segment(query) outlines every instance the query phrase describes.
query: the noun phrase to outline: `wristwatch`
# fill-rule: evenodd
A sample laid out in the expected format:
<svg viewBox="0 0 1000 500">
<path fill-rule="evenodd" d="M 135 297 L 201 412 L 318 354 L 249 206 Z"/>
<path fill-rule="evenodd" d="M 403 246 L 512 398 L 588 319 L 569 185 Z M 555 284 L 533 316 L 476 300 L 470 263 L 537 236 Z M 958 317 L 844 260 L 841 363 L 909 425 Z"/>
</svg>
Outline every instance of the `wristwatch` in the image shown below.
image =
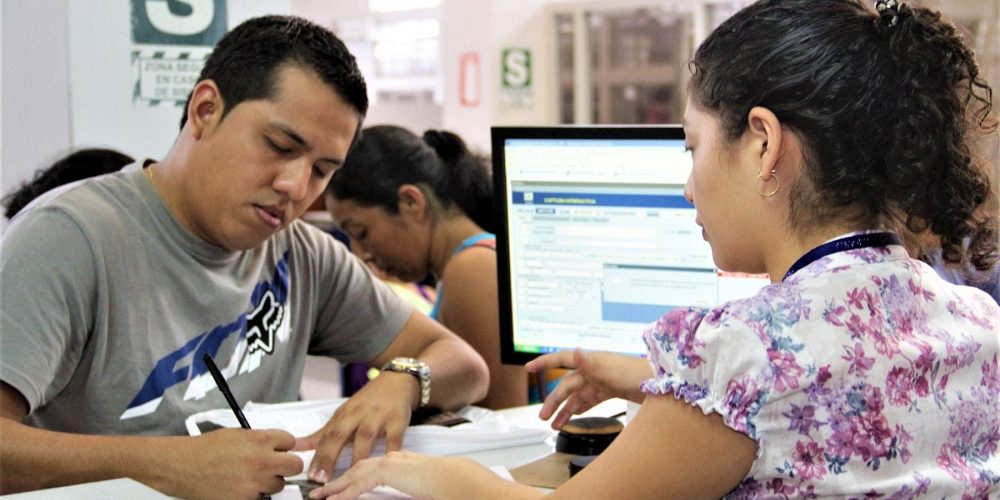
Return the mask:
<svg viewBox="0 0 1000 500">
<path fill-rule="evenodd" d="M 396 357 L 387 363 L 382 367 L 382 371 L 391 371 L 410 374 L 417 378 L 420 385 L 420 401 L 419 406 L 424 407 L 429 404 L 430 394 L 431 368 L 425 362 L 409 357 Z"/>
</svg>

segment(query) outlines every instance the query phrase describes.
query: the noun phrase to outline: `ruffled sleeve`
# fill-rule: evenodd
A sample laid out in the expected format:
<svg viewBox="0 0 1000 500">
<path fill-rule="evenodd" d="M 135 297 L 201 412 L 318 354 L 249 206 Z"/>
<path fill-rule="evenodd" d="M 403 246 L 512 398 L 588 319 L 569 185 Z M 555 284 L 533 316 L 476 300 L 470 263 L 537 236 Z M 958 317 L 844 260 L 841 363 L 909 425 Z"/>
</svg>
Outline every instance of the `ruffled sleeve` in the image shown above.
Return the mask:
<svg viewBox="0 0 1000 500">
<path fill-rule="evenodd" d="M 772 390 L 772 376 L 767 351 L 760 336 L 750 324 L 735 317 L 725 309 L 677 308 L 664 315 L 644 332 L 644 336 L 654 377 L 642 383 L 641 389 L 648 394 L 669 394 L 697 406 L 706 414 L 713 412 L 720 414 L 727 426 L 757 440 L 756 417 Z"/>
</svg>

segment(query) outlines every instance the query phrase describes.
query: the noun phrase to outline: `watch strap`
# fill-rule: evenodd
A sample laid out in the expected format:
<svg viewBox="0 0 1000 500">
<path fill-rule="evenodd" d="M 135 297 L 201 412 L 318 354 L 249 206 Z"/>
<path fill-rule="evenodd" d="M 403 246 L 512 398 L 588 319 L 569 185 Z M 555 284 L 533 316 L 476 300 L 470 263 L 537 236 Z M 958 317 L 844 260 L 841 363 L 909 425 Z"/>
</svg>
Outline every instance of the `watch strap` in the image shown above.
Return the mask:
<svg viewBox="0 0 1000 500">
<path fill-rule="evenodd" d="M 391 371 L 410 374 L 417 379 L 420 389 L 420 396 L 419 407 L 425 407 L 429 404 L 430 396 L 430 368 L 425 362 L 412 358 L 403 357 L 401 358 L 394 358 L 383 366 L 382 370 Z"/>
</svg>

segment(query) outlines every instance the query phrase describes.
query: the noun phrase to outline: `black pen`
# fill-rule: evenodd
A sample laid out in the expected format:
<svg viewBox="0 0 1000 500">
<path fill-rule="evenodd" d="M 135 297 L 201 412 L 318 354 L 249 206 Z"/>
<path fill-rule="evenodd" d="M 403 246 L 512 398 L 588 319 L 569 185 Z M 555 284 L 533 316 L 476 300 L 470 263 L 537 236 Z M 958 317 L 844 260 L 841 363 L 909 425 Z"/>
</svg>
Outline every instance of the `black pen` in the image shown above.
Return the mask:
<svg viewBox="0 0 1000 500">
<path fill-rule="evenodd" d="M 250 425 L 231 392 L 228 385 L 210 354 L 205 353 L 203 357 L 204 362 L 216 383 L 243 429 L 251 429 Z"/>
<path fill-rule="evenodd" d="M 210 354 L 206 353 L 203 356 L 203 360 L 214 380 L 219 388 L 243 429 L 250 430 L 251 428 L 246 418 L 234 397 L 230 389 L 221 372 L 218 368 Z M 262 493 L 260 497 L 264 500 L 270 500 L 272 496 Z"/>
</svg>

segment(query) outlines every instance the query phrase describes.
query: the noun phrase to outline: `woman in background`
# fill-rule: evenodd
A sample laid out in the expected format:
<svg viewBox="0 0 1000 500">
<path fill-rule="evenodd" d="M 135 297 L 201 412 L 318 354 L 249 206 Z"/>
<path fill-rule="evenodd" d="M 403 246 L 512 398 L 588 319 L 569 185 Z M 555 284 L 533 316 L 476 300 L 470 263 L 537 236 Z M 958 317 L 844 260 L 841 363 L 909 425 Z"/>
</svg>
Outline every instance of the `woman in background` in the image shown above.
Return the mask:
<svg viewBox="0 0 1000 500">
<path fill-rule="evenodd" d="M 403 281 L 420 282 L 430 273 L 437 281 L 436 303 L 429 315 L 466 340 L 486 361 L 490 369 L 491 381 L 487 398 L 477 404 L 494 409 L 527 404 L 527 375 L 523 367 L 502 365 L 500 361 L 495 241 L 495 219 L 491 178 L 488 162 L 470 152 L 460 137 L 447 131 L 428 131 L 421 137 L 397 126 L 374 126 L 365 129 L 341 168 L 336 171 L 327 189 L 326 205 L 338 226 L 351 237 L 351 246 L 360 245 L 362 258 L 372 261 L 376 267 Z"/>
<path fill-rule="evenodd" d="M 5 217 L 11 219 L 27 205 L 40 195 L 57 187 L 80 180 L 120 170 L 134 161 L 131 157 L 115 150 L 100 148 L 88 148 L 75 151 L 60 159 L 48 167 L 37 171 L 31 181 L 23 183 L 19 188 L 9 193 L 0 202 L 5 208 Z"/>
<path fill-rule="evenodd" d="M 861 0 L 759 0 L 714 29 L 694 55 L 684 127 L 694 166 L 685 188 L 719 269 L 769 274 L 773 282 L 753 297 L 710 308 L 672 309 L 645 332 L 649 362 L 606 353 L 559 352 L 529 362 L 530 371 L 559 365 L 575 368 L 545 402 L 540 414 L 560 428 L 570 417 L 611 396 L 642 402 L 640 410 L 606 451 L 552 494 L 555 498 L 811 498 L 815 497 L 942 498 L 996 498 L 1000 493 L 1000 306 L 979 289 L 947 283 L 928 265 L 908 255 L 900 237 L 929 232 L 938 238 L 944 259 L 982 270 L 990 270 L 998 259 L 998 200 L 984 164 L 973 156 L 972 141 L 998 130 L 991 112 L 991 91 L 955 29 L 930 10 L 881 0 L 874 11 Z M 388 485 L 420 498 L 538 498 L 540 490 L 507 481 L 469 460 L 399 452 L 360 462 L 309 497 L 353 498 L 376 485 Z"/>
</svg>

